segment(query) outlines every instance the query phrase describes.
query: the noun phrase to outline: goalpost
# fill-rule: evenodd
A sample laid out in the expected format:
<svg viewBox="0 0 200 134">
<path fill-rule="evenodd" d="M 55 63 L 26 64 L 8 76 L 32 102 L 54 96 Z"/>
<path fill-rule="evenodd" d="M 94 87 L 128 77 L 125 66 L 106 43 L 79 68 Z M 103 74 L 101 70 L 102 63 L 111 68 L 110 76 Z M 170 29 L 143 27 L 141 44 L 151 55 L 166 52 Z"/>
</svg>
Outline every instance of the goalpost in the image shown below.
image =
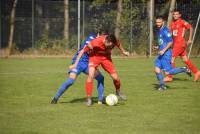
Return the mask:
<svg viewBox="0 0 200 134">
<path fill-rule="evenodd" d="M 193 38 L 192 39 L 192 43 L 191 43 L 188 55 L 188 59 L 190 56 L 193 45 L 196 33 L 198 27 L 200 16 L 200 11 L 199 13 L 196 25 L 194 32 Z"/>
</svg>

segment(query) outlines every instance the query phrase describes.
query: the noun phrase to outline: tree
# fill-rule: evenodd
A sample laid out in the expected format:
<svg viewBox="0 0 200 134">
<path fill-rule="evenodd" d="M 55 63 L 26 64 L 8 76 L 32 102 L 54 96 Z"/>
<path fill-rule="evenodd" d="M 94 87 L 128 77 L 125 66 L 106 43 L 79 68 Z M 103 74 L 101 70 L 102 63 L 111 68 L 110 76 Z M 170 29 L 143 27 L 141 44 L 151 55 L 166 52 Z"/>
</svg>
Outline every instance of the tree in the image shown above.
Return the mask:
<svg viewBox="0 0 200 134">
<path fill-rule="evenodd" d="M 150 27 L 149 31 L 150 29 L 149 34 L 149 57 L 153 56 L 152 55 L 152 46 L 154 37 L 153 32 L 153 26 L 154 12 L 154 2 L 156 1 L 152 0 L 150 0 L 148 1 L 148 5 L 149 11 L 148 9 L 149 13 L 149 29 Z"/>
<path fill-rule="evenodd" d="M 66 43 L 66 48 L 68 48 L 69 36 L 69 0 L 64 0 L 64 39 Z"/>
<path fill-rule="evenodd" d="M 175 7 L 176 1 L 177 0 L 171 0 L 171 2 L 169 12 L 167 24 L 168 28 L 169 27 L 172 21 L 172 13 Z"/>
<path fill-rule="evenodd" d="M 12 47 L 13 47 L 13 40 L 14 32 L 14 28 L 15 24 L 14 26 L 15 19 L 15 15 L 17 2 L 19 0 L 14 0 L 13 5 L 11 12 L 10 21 L 10 30 L 8 44 L 8 54 L 7 52 L 8 56 L 10 56 Z"/>
<path fill-rule="evenodd" d="M 120 30 L 120 20 L 122 12 L 122 0 L 118 0 L 117 9 L 117 13 L 116 22 L 115 35 L 118 39 L 119 38 Z"/>
</svg>

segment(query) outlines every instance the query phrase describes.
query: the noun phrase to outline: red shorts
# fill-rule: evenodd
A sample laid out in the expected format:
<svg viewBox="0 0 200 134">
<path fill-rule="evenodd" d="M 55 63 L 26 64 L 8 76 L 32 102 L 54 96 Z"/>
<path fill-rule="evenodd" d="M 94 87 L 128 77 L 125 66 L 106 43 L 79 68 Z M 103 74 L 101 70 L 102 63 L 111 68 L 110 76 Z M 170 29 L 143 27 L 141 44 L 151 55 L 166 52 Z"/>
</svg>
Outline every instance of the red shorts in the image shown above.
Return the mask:
<svg viewBox="0 0 200 134">
<path fill-rule="evenodd" d="M 115 70 L 114 64 L 113 64 L 111 59 L 104 56 L 91 56 L 93 57 L 89 57 L 89 67 L 93 67 L 98 68 L 99 65 L 101 65 L 105 71 L 106 71 L 110 74 L 116 73 L 116 68 Z"/>
<path fill-rule="evenodd" d="M 182 48 L 173 48 L 172 53 L 172 57 L 175 57 L 182 56 L 180 57 L 185 56 L 187 55 L 186 48 L 184 47 L 180 47 Z"/>
</svg>

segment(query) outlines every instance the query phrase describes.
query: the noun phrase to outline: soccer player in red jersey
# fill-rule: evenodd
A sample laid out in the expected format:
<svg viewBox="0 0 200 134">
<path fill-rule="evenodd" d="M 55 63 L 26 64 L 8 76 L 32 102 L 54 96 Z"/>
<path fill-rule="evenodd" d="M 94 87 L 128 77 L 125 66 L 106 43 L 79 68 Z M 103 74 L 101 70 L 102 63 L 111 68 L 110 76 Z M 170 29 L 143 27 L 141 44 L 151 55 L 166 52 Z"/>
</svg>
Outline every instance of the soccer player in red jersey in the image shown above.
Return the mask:
<svg viewBox="0 0 200 134">
<path fill-rule="evenodd" d="M 93 40 L 81 51 L 80 52 L 74 64 L 70 66 L 70 69 L 76 68 L 80 58 L 81 58 L 84 53 L 89 52 L 89 74 L 86 83 L 87 102 L 86 103 L 87 106 L 91 106 L 92 105 L 92 101 L 91 96 L 92 98 L 93 81 L 96 71 L 100 64 L 102 66 L 104 70 L 108 72 L 113 80 L 114 85 L 116 89 L 116 95 L 118 95 L 122 100 L 126 100 L 126 96 L 123 94 L 122 93 L 120 87 L 121 87 L 121 83 L 115 68 L 111 58 L 111 51 L 116 45 L 122 53 L 127 56 L 129 55 L 129 52 L 125 51 L 122 46 L 120 42 L 118 41 L 114 35 L 110 34 L 108 35 L 99 36 L 98 38 L 97 38 Z"/>
<path fill-rule="evenodd" d="M 188 45 L 192 43 L 192 35 L 193 29 L 191 25 L 187 22 L 181 18 L 181 14 L 180 11 L 176 10 L 173 13 L 173 22 L 171 24 L 171 29 L 170 27 L 173 36 L 174 44 L 173 50 L 172 53 L 172 66 L 175 67 L 175 59 L 179 56 L 183 57 L 182 58 L 182 59 L 189 68 L 194 74 L 194 81 L 197 81 L 200 77 L 200 72 L 194 65 L 191 61 L 192 60 L 188 59 L 186 49 Z M 185 38 L 184 38 L 186 30 L 188 30 L 189 28 L 189 37 L 188 41 L 185 41 Z M 169 76 L 165 78 L 165 81 L 172 81 L 172 77 Z"/>
</svg>

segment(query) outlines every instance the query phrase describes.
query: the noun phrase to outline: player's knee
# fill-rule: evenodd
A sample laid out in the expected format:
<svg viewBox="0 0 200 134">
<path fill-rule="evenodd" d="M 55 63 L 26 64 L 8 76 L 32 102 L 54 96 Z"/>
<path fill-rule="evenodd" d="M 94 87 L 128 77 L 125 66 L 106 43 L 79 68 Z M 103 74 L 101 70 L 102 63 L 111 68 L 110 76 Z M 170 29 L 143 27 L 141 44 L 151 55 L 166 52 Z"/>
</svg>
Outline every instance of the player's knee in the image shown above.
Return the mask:
<svg viewBox="0 0 200 134">
<path fill-rule="evenodd" d="M 185 62 L 189 60 L 187 58 L 183 58 L 183 62 Z"/>
<path fill-rule="evenodd" d="M 119 80 L 119 78 L 117 74 L 118 73 L 115 73 L 111 74 L 112 79 L 115 80 Z"/>
<path fill-rule="evenodd" d="M 94 78 L 98 81 L 104 81 L 104 76 L 101 74 L 99 74 Z"/>
<path fill-rule="evenodd" d="M 154 71 L 156 72 L 154 73 L 160 73 L 161 72 L 159 68 L 157 66 Z"/>
<path fill-rule="evenodd" d="M 92 82 L 93 81 L 93 77 L 88 76 L 87 81 L 88 82 Z"/>
<path fill-rule="evenodd" d="M 165 72 L 164 71 L 165 75 L 169 75 L 169 72 Z"/>
</svg>

